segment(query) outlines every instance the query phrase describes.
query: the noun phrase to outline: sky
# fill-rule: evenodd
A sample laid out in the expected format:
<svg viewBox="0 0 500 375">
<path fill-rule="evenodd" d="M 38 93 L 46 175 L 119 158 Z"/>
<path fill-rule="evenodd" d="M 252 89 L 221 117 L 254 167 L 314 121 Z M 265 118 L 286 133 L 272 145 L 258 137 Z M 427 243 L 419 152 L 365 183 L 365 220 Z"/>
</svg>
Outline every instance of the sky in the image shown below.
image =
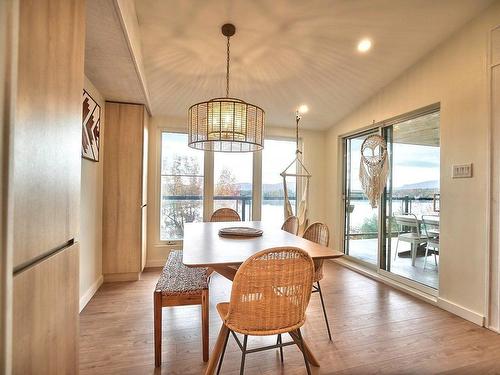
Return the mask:
<svg viewBox="0 0 500 375">
<path fill-rule="evenodd" d="M 393 147 L 393 186 L 396 188 L 406 185 L 420 182 L 437 180 L 439 183 L 440 173 L 440 147 L 403 144 L 396 143 Z M 352 157 L 351 162 L 351 176 L 352 190 L 361 190 L 361 185 L 358 177 L 359 173 L 360 151 L 362 140 L 354 139 L 351 144 Z"/>
</svg>

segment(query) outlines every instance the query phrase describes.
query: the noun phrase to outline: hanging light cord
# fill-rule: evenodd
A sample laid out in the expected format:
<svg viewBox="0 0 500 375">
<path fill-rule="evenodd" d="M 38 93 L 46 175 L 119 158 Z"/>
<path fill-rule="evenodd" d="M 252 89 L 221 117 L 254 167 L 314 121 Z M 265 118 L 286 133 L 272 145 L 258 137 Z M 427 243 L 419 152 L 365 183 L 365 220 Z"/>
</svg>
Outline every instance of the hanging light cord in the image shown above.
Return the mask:
<svg viewBox="0 0 500 375">
<path fill-rule="evenodd" d="M 226 97 L 229 97 L 229 83 L 230 65 L 230 38 L 228 35 L 227 40 L 227 60 L 226 79 Z"/>
</svg>

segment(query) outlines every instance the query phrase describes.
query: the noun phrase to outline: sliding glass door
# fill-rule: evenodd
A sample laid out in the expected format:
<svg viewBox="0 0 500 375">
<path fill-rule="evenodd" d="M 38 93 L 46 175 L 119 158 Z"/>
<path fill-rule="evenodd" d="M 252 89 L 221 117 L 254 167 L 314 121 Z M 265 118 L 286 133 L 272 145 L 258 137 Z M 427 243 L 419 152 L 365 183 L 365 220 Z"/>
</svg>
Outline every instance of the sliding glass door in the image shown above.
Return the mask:
<svg viewBox="0 0 500 375">
<path fill-rule="evenodd" d="M 439 216 L 438 199 L 440 191 L 440 146 L 439 113 L 436 111 L 403 121 L 384 128 L 383 131 L 388 144 L 390 167 L 390 174 L 385 192 L 382 198 L 385 220 L 383 248 L 384 260 L 381 264 L 382 268 L 389 272 L 435 289 L 438 289 L 439 241 Z"/>
<path fill-rule="evenodd" d="M 378 239 L 379 215 L 377 208 L 372 208 L 369 203 L 367 198 L 362 191 L 359 177 L 359 173 L 361 153 L 361 146 L 364 140 L 370 135 L 377 134 L 380 130 L 376 130 L 367 132 L 344 139 L 344 168 L 345 172 L 344 191 L 345 222 L 344 245 L 345 253 L 350 256 L 370 265 L 376 266 L 378 263 L 378 253 L 379 243 Z"/>
<path fill-rule="evenodd" d="M 344 250 L 352 259 L 372 266 L 385 275 L 413 285 L 421 285 L 426 288 L 438 289 L 439 249 L 440 146 L 439 110 L 434 107 L 418 114 L 390 121 L 369 131 L 344 138 Z M 371 208 L 359 182 L 360 147 L 366 136 L 381 133 L 387 142 L 388 150 L 389 175 L 386 188 L 380 199 L 378 208 Z"/>
</svg>

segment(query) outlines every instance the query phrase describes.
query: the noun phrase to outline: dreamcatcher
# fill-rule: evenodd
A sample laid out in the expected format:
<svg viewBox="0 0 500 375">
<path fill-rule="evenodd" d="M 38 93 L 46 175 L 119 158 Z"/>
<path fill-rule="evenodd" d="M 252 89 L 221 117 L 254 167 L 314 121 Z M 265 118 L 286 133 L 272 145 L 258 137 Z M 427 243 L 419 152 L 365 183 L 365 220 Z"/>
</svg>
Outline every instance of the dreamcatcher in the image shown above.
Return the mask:
<svg viewBox="0 0 500 375">
<path fill-rule="evenodd" d="M 359 176 L 362 188 L 370 203 L 373 209 L 377 207 L 377 202 L 382 193 L 387 181 L 388 171 L 388 162 L 387 145 L 385 139 L 379 135 L 369 135 L 363 142 L 361 148 L 361 155 Z"/>
</svg>

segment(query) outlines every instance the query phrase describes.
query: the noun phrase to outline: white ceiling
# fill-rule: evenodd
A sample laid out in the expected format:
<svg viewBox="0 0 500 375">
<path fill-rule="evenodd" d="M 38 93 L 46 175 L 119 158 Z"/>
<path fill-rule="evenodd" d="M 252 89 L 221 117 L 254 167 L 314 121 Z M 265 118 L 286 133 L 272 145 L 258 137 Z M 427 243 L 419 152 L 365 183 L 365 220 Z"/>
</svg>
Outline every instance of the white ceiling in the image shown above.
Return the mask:
<svg viewBox="0 0 500 375">
<path fill-rule="evenodd" d="M 136 4 L 147 83 L 150 93 L 153 114 L 185 117 L 190 104 L 225 95 L 225 39 L 220 33 L 220 26 L 229 21 L 237 26 L 236 34 L 231 40 L 231 95 L 260 106 L 266 111 L 266 124 L 280 126 L 293 126 L 293 110 L 300 103 L 307 103 L 311 111 L 303 119 L 304 126 L 311 129 L 324 129 L 333 125 L 426 54 L 489 4 L 491 0 L 297 0 L 136 0 Z M 364 37 L 373 39 L 373 49 L 363 56 L 356 49 L 357 42 Z"/>
<path fill-rule="evenodd" d="M 86 37 L 85 60 L 85 74 L 97 88 L 106 100 L 136 103 L 145 103 L 144 94 L 119 17 L 114 0 L 86 0 Z"/>
</svg>

